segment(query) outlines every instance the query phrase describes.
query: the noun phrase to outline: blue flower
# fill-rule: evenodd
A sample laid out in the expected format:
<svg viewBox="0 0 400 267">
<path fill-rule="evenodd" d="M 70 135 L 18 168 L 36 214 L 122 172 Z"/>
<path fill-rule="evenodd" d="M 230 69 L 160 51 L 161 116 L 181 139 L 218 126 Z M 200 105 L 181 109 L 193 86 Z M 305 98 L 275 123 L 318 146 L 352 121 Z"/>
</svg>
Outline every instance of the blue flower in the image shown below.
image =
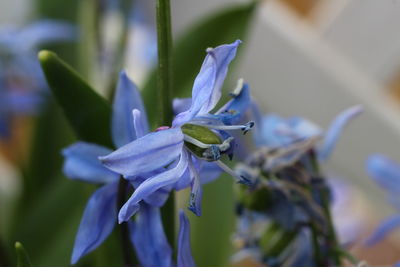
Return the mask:
<svg viewBox="0 0 400 267">
<path fill-rule="evenodd" d="M 238 88 L 234 92 L 232 100 L 214 114 L 209 113 L 217 104 L 221 95 L 221 88 L 227 73 L 229 64 L 233 59 L 240 41 L 231 44 L 222 45 L 213 49 L 207 49 L 207 54 L 200 71 L 194 82 L 191 100 L 187 99 L 175 102 L 175 107 L 183 111 L 178 114 L 173 121 L 172 128 L 164 126 L 122 147 L 109 155 L 100 158 L 104 165 L 111 170 L 120 174 L 129 179 L 136 179 L 144 174 L 147 178 L 138 186 L 132 196 L 121 209 L 119 215 L 119 222 L 127 221 L 138 211 L 140 202 L 156 191 L 163 188 L 174 189 L 180 189 L 192 186 L 189 209 L 199 216 L 201 212 L 201 200 L 202 192 L 199 171 L 206 166 L 215 169 L 214 162 L 223 170 L 231 174 L 238 182 L 243 182 L 243 178 L 238 176 L 220 160 L 221 154 L 231 154 L 233 147 L 233 139 L 225 130 L 241 129 L 244 133 L 253 126 L 253 122 L 243 125 L 233 125 L 244 111 L 249 101 L 248 86 L 240 82 Z M 210 143 L 203 142 L 202 136 L 193 136 L 200 132 L 215 140 Z M 159 172 L 153 176 L 148 174 L 152 172 Z M 182 105 L 189 108 L 183 109 Z"/>
<path fill-rule="evenodd" d="M 387 157 L 379 154 L 375 154 L 370 156 L 367 161 L 366 164 L 367 171 L 370 177 L 381 187 L 388 193 L 388 199 L 391 204 L 399 211 L 400 205 L 400 200 L 399 196 L 400 192 L 400 165 Z M 385 238 L 385 236 L 395 229 L 400 226 L 400 214 L 396 214 L 388 218 L 381 223 L 367 241 L 367 245 L 373 245 Z"/>
<path fill-rule="evenodd" d="M 63 150 L 63 154 L 65 158 L 64 167 L 64 172 L 67 177 L 91 183 L 103 185 L 93 193 L 88 202 L 83 215 L 76 238 L 72 256 L 71 263 L 74 264 L 83 256 L 97 248 L 110 234 L 113 230 L 116 223 L 118 210 L 117 203 L 117 199 L 119 179 L 120 175 L 104 167 L 98 159 L 99 156 L 105 155 L 111 153 L 111 149 L 94 144 L 82 142 L 78 142 Z M 146 115 L 143 111 L 143 105 L 140 94 L 134 85 L 129 79 L 123 71 L 119 80 L 113 105 L 112 122 L 111 128 L 113 141 L 116 147 L 122 146 L 140 137 L 146 132 L 148 127 Z M 157 220 L 151 216 L 156 213 L 157 207 L 149 207 L 153 205 L 161 206 L 166 199 L 167 192 L 158 191 L 149 196 L 149 201 L 142 204 L 141 214 L 138 218 L 144 217 L 147 220 Z M 159 253 L 166 253 L 164 244 L 157 247 L 155 243 L 153 249 L 159 251 Z M 156 223 L 147 231 L 160 231 L 160 224 Z M 140 219 L 135 223 L 140 224 Z"/>
<path fill-rule="evenodd" d="M 59 21 L 41 20 L 22 28 L 17 28 L 10 26 L 0 28 L 0 135 L 6 138 L 9 134 L 9 121 L 12 115 L 19 114 L 31 114 L 35 112 L 43 99 L 46 87 L 46 83 L 36 56 L 37 51 L 40 45 L 57 42 L 70 41 L 75 39 L 76 33 L 75 28 L 68 24 Z"/>
<path fill-rule="evenodd" d="M 354 118 L 361 113 L 362 109 L 359 105 L 346 109 L 335 118 L 328 129 L 325 133 L 315 124 L 301 117 L 291 117 L 286 119 L 274 114 L 270 114 L 262 118 L 257 106 L 253 105 L 253 112 L 256 119 L 256 124 L 260 126 L 255 130 L 254 136 L 256 145 L 260 147 L 266 147 L 270 153 L 268 161 L 264 166 L 266 170 L 270 170 L 290 165 L 298 160 L 307 152 L 312 148 L 316 146 L 319 139 L 323 138 L 322 144 L 315 149 L 319 160 L 324 161 L 329 158 L 345 126 Z"/>
<path fill-rule="evenodd" d="M 136 219 L 129 222 L 130 230 L 130 237 L 137 253 L 138 258 L 142 267 L 170 267 L 174 266 L 172 260 L 172 250 L 167 240 L 162 224 L 160 212 L 159 208 L 154 207 L 147 204 L 142 204 Z M 180 219 L 180 225 L 178 239 L 178 244 L 177 267 L 194 267 L 195 265 L 191 252 L 190 239 L 190 226 L 187 218 L 183 211 L 180 211 L 179 217 Z"/>
</svg>

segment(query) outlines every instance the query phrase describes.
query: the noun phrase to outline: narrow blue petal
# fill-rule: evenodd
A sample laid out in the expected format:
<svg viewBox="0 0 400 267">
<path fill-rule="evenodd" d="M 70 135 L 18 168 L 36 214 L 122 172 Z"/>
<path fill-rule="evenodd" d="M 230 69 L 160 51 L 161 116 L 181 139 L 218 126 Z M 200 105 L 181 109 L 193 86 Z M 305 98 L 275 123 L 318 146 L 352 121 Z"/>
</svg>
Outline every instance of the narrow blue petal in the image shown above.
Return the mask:
<svg viewBox="0 0 400 267">
<path fill-rule="evenodd" d="M 40 45 L 46 43 L 50 43 L 68 41 L 76 40 L 78 35 L 77 32 L 77 28 L 71 24 L 65 22 L 54 20 L 41 20 L 35 22 L 31 24 L 19 31 L 16 41 L 18 40 L 20 45 L 22 45 L 27 49 L 31 49 L 35 48 Z"/>
<path fill-rule="evenodd" d="M 158 190 L 151 194 L 147 197 L 144 198 L 144 201 L 152 206 L 157 207 L 161 207 L 164 205 L 168 198 L 171 191 L 171 189 L 166 187 L 164 188 L 158 189 Z"/>
<path fill-rule="evenodd" d="M 139 185 L 136 189 L 132 195 L 128 200 L 123 206 L 119 212 L 119 223 L 127 221 L 138 211 L 139 207 L 139 202 L 144 199 L 148 197 L 153 193 L 162 188 L 172 185 L 177 182 L 186 170 L 188 163 L 188 154 L 183 150 L 180 159 L 177 165 L 173 168 L 159 174 L 155 176 L 149 178 Z"/>
<path fill-rule="evenodd" d="M 237 95 L 225 105 L 217 112 L 217 114 L 225 124 L 230 125 L 239 123 L 242 118 L 243 118 L 245 113 L 250 106 L 251 101 L 250 96 L 250 90 L 248 84 L 244 84 L 243 87 L 238 95 Z"/>
<path fill-rule="evenodd" d="M 190 98 L 176 98 L 174 99 L 173 100 L 173 106 L 174 114 L 176 115 L 185 111 L 189 109 L 191 105 L 192 101 L 192 99 Z"/>
<path fill-rule="evenodd" d="M 112 151 L 109 149 L 98 145 L 82 142 L 78 142 L 68 147 L 62 151 L 62 153 L 65 159 L 63 169 L 64 174 L 70 178 L 92 183 L 106 183 L 113 182 L 118 180 L 119 176 L 118 174 L 109 170 L 102 165 L 98 158 L 99 156 L 108 154 Z"/>
<path fill-rule="evenodd" d="M 181 177 L 174 186 L 173 188 L 178 191 L 184 189 L 185 189 L 191 186 L 192 180 L 192 176 L 190 171 L 188 167 L 187 169 Z"/>
<path fill-rule="evenodd" d="M 95 191 L 89 200 L 85 209 L 79 228 L 75 241 L 71 260 L 71 264 L 77 263 L 80 258 L 98 247 L 111 233 L 116 222 L 117 210 L 116 206 L 118 186 L 118 182 L 114 182 L 106 185 Z"/>
<path fill-rule="evenodd" d="M 166 238 L 162 223 L 159 209 L 146 204 L 142 204 L 139 212 L 134 222 L 130 224 L 130 237 L 133 244 L 138 258 L 142 267 L 172 267 L 172 250 Z"/>
<path fill-rule="evenodd" d="M 400 165 L 387 157 L 379 154 L 374 154 L 376 155 L 371 155 L 368 159 L 366 163 L 367 172 L 372 179 L 384 189 L 391 193 L 397 197 L 400 192 Z"/>
<path fill-rule="evenodd" d="M 132 118 L 132 110 L 135 109 L 139 110 L 141 113 L 141 117 L 140 124 L 143 128 L 144 132 L 147 133 L 149 128 L 148 127 L 147 117 L 145 111 L 141 96 L 134 83 L 132 82 L 124 71 L 121 71 L 113 103 L 112 128 L 112 135 L 114 143 L 118 148 L 129 143 L 133 141 L 137 138 Z"/>
<path fill-rule="evenodd" d="M 195 267 L 195 263 L 193 257 L 192 258 L 190 239 L 190 226 L 189 221 L 184 212 L 182 210 L 179 212 L 180 224 L 178 240 L 178 250 L 177 267 Z"/>
<path fill-rule="evenodd" d="M 165 166 L 177 158 L 181 152 L 183 147 L 183 134 L 180 128 L 173 128 L 148 134 L 122 147 L 110 154 L 104 157 L 99 158 L 106 167 L 118 173 L 122 174 L 126 177 L 139 175 Z"/>
<path fill-rule="evenodd" d="M 196 216 L 201 216 L 201 206 L 202 196 L 203 194 L 199 175 L 194 165 L 190 159 L 188 164 L 191 175 L 193 177 L 190 196 L 189 205 L 188 209 L 193 212 Z"/>
<path fill-rule="evenodd" d="M 355 106 L 345 110 L 337 116 L 331 124 L 327 132 L 326 132 L 323 144 L 318 153 L 320 160 L 327 160 L 330 156 L 344 128 L 350 121 L 356 117 L 362 112 L 363 108 L 360 106 Z"/>
<path fill-rule="evenodd" d="M 200 71 L 195 80 L 192 91 L 192 101 L 190 109 L 177 115 L 173 122 L 173 126 L 179 126 L 189 121 L 197 115 L 201 115 L 206 114 L 213 109 L 219 100 L 221 95 L 221 89 L 227 73 L 230 62 L 232 61 L 236 54 L 237 48 L 240 43 L 239 39 L 232 44 L 222 45 L 212 49 L 207 49 L 207 54 Z"/>
<path fill-rule="evenodd" d="M 400 267 L 400 261 L 398 262 L 393 266 L 396 267 Z"/>
<path fill-rule="evenodd" d="M 374 245 L 384 239 L 386 236 L 388 234 L 395 229 L 400 226 L 400 215 L 396 215 L 387 219 L 380 224 L 375 231 L 368 239 L 366 242 L 367 245 L 370 246 Z"/>
</svg>

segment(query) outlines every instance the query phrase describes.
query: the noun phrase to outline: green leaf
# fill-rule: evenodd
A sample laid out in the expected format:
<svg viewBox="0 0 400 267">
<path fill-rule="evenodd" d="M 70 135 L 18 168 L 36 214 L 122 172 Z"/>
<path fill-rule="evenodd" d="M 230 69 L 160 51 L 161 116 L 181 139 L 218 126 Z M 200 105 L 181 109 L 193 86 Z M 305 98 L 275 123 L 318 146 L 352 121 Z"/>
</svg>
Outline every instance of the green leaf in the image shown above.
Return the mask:
<svg viewBox="0 0 400 267">
<path fill-rule="evenodd" d="M 55 53 L 48 51 L 41 51 L 39 54 L 39 60 L 50 88 L 59 104 L 62 108 L 68 120 L 79 139 L 85 141 L 100 144 L 105 146 L 112 147 L 112 141 L 109 128 L 111 116 L 111 107 L 107 101 L 95 92 L 72 68 L 58 57 Z"/>
<path fill-rule="evenodd" d="M 15 245 L 15 247 L 17 255 L 17 267 L 30 267 L 31 265 L 29 258 L 23 246 L 20 242 L 16 242 Z"/>
<path fill-rule="evenodd" d="M 232 42 L 238 39 L 244 40 L 250 24 L 256 3 L 238 5 L 218 12 L 195 24 L 174 43 L 173 52 L 173 97 L 186 97 L 190 96 L 193 83 L 196 76 L 201 66 L 203 60 L 206 54 L 205 51 L 207 47 L 214 47 L 223 44 Z M 157 93 L 157 80 L 156 73 L 153 71 L 143 89 L 143 95 L 147 113 L 150 122 L 155 122 L 159 111 L 158 107 L 154 107 L 154 100 Z M 242 46 L 239 51 L 243 49 Z M 151 126 L 156 127 L 156 125 Z"/>
</svg>

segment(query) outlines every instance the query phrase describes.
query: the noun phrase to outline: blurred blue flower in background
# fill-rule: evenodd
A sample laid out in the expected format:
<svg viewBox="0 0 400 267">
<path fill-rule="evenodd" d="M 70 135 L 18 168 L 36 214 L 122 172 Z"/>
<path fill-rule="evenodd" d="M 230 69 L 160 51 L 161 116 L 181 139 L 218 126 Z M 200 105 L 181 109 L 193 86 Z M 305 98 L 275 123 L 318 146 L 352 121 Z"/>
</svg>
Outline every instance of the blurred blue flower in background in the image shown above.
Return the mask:
<svg viewBox="0 0 400 267">
<path fill-rule="evenodd" d="M 37 51 L 41 45 L 59 42 L 71 41 L 76 39 L 76 28 L 69 24 L 60 21 L 48 20 L 42 20 L 34 22 L 27 26 L 20 28 L 12 26 L 4 26 L 0 28 L 0 137 L 6 137 L 10 135 L 9 124 L 12 116 L 22 114 L 32 114 L 36 112 L 46 93 L 47 86 L 37 58 Z"/>
<path fill-rule="evenodd" d="M 311 147 L 316 147 L 317 158 L 322 161 L 327 160 L 331 154 L 345 126 L 354 118 L 362 112 L 362 107 L 356 106 L 346 109 L 335 118 L 331 124 L 328 130 L 324 133 L 321 128 L 313 123 L 301 117 L 291 117 L 286 119 L 274 114 L 269 114 L 266 116 L 262 117 L 255 104 L 252 109 L 256 119 L 256 124 L 260 126 L 254 132 L 255 144 L 259 147 L 267 147 L 270 151 L 275 150 L 275 156 L 271 155 L 268 162 L 263 166 L 267 169 L 281 168 L 282 166 L 289 165 L 300 159 Z M 316 146 L 320 138 L 324 138 L 321 146 Z"/>
<path fill-rule="evenodd" d="M 238 40 L 233 43 L 207 49 L 207 54 L 200 71 L 194 83 L 192 94 L 192 98 L 180 101 L 188 109 L 178 114 L 173 121 L 172 128 L 164 126 L 122 147 L 109 155 L 100 158 L 104 165 L 110 169 L 127 177 L 133 177 L 163 169 L 163 171 L 155 175 L 146 175 L 147 179 L 137 187 L 134 193 L 120 211 L 119 218 L 120 222 L 126 221 L 138 211 L 140 202 L 154 192 L 162 188 L 169 188 L 182 189 L 190 186 L 192 190 L 190 200 L 189 209 L 199 216 L 201 214 L 202 182 L 201 175 L 203 163 L 214 162 L 223 170 L 231 174 L 239 182 L 244 182 L 243 178 L 237 175 L 230 168 L 220 161 L 221 154 L 231 153 L 233 138 L 224 131 L 239 129 L 246 133 L 253 125 L 253 123 L 242 125 L 229 125 L 236 119 L 236 114 L 241 113 L 245 110 L 232 111 L 234 107 L 246 108 L 246 105 L 239 105 L 238 102 L 250 102 L 244 96 L 248 95 L 248 87 L 242 84 L 232 100 L 221 110 L 214 114 L 208 114 L 217 104 L 221 96 L 221 89 L 228 70 L 228 66 L 235 56 L 240 41 Z M 211 143 L 202 143 L 204 136 L 212 139 Z M 205 135 L 195 137 L 190 134 Z"/>
<path fill-rule="evenodd" d="M 370 177 L 382 188 L 387 192 L 388 202 L 392 204 L 394 208 L 398 211 L 400 211 L 400 165 L 389 158 L 383 155 L 379 154 L 374 154 L 369 157 L 366 164 L 367 171 Z M 367 245 L 372 245 L 382 240 L 391 232 L 400 226 L 400 213 L 388 218 L 381 223 L 367 241 Z"/>
</svg>

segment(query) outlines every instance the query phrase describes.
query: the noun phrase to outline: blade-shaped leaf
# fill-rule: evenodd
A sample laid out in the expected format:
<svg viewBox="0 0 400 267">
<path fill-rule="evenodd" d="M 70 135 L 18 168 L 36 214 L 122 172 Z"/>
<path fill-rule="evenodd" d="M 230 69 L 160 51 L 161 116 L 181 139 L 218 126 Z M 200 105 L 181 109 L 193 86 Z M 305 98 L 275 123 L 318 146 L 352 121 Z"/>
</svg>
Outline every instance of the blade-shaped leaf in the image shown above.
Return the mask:
<svg viewBox="0 0 400 267">
<path fill-rule="evenodd" d="M 206 54 L 205 50 L 209 47 L 215 47 L 219 45 L 232 42 L 238 39 L 244 40 L 252 18 L 256 4 L 254 2 L 250 4 L 238 5 L 228 9 L 223 10 L 211 15 L 205 19 L 198 22 L 187 30 L 174 44 L 173 53 L 173 97 L 189 97 L 195 77 L 200 69 L 203 60 Z M 154 122 L 159 111 L 154 104 L 155 97 L 157 94 L 157 83 L 156 74 L 154 71 L 150 76 L 143 90 L 143 96 L 148 116 L 150 122 Z"/>
<path fill-rule="evenodd" d="M 112 142 L 109 129 L 111 114 L 111 108 L 107 101 L 95 92 L 72 68 L 58 57 L 55 53 L 48 51 L 41 51 L 39 54 L 39 59 L 49 85 L 59 104 L 63 109 L 66 116 L 79 139 L 81 140 L 95 143 L 110 147 L 112 147 Z"/>
<path fill-rule="evenodd" d="M 29 258 L 23 246 L 20 242 L 16 242 L 15 245 L 16 252 L 17 256 L 17 267 L 30 267 L 31 265 Z"/>
</svg>

